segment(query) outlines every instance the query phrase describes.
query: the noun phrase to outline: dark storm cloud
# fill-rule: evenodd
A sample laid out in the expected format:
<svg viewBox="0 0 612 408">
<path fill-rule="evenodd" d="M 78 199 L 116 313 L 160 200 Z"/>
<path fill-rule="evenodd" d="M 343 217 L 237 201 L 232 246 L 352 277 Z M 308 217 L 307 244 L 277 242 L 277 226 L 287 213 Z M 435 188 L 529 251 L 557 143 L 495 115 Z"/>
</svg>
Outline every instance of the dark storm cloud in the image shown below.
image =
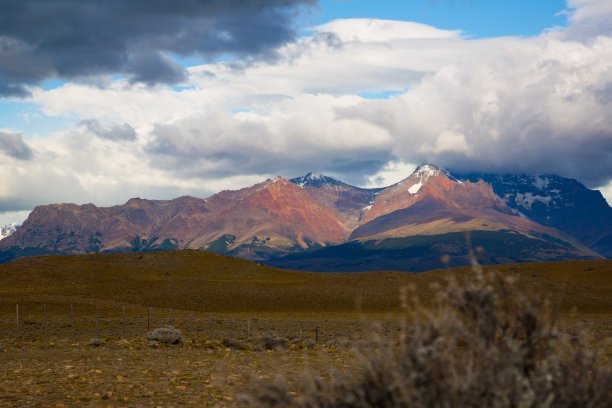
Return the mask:
<svg viewBox="0 0 612 408">
<path fill-rule="evenodd" d="M 84 126 L 98 137 L 110 140 L 119 141 L 134 141 L 136 138 L 136 134 L 133 128 L 127 123 L 108 126 L 101 125 L 98 120 L 93 119 L 89 119 L 80 122 L 79 124 Z"/>
<path fill-rule="evenodd" d="M 67 78 L 80 78 L 102 74 L 126 74 L 133 80 L 149 83 L 176 83 L 185 77 L 184 68 L 163 53 L 172 53 L 182 56 L 198 55 L 212 57 L 228 53 L 257 58 L 268 58 L 275 47 L 294 38 L 292 25 L 295 8 L 301 5 L 313 5 L 318 0 L 176 0 L 172 1 L 130 0 L 87 1 L 77 0 L 8 0 L 2 2 L 0 16 L 0 94 L 22 96 L 27 93 L 24 86 L 54 77 Z"/>
<path fill-rule="evenodd" d="M 24 160 L 29 160 L 32 156 L 32 152 L 29 146 L 24 142 L 22 133 L 13 133 L 4 131 L 0 131 L 0 152 L 17 159 Z"/>
</svg>

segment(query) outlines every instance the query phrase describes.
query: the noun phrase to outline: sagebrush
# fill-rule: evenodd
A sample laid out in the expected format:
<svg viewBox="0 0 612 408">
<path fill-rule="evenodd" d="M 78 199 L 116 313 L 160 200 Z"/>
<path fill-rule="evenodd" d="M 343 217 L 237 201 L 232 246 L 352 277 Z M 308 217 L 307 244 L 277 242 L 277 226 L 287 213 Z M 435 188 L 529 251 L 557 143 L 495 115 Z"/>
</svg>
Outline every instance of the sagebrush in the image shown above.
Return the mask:
<svg viewBox="0 0 612 408">
<path fill-rule="evenodd" d="M 183 342 L 182 334 L 181 331 L 171 326 L 157 328 L 147 333 L 146 337 L 148 341 L 153 341 L 166 344 L 178 344 Z"/>
<path fill-rule="evenodd" d="M 560 333 L 557 328 L 554 302 L 528 296 L 519 290 L 510 279 L 494 272 L 485 273 L 476 265 L 473 270 L 474 278 L 465 280 L 461 285 L 452 279 L 448 287 L 437 290 L 436 306 L 425 308 L 413 299 L 419 299 L 409 288 L 402 294 L 406 313 L 399 339 L 379 338 L 355 350 L 362 366 L 360 372 L 351 376 L 339 375 L 327 383 L 315 376 L 308 377 L 297 394 L 290 391 L 285 381 L 281 379 L 271 383 L 258 383 L 253 394 L 242 397 L 242 402 L 253 407 L 521 407 L 612 407 L 612 372 L 600 363 L 600 357 L 586 332 L 579 330 L 572 334 Z"/>
</svg>

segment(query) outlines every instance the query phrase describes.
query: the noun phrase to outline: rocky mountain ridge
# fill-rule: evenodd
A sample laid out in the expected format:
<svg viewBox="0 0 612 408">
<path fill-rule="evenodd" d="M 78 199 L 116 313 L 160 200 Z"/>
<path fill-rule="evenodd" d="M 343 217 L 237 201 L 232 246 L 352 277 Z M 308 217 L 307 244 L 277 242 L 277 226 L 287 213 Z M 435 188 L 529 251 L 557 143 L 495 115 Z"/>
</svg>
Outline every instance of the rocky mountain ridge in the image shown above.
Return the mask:
<svg viewBox="0 0 612 408">
<path fill-rule="evenodd" d="M 612 209 L 599 191 L 588 189 L 576 180 L 568 179 L 553 175 L 501 175 L 479 174 L 466 176 L 462 178 L 469 180 L 481 179 L 492 186 L 494 192 L 499 196 L 518 214 L 542 225 L 559 229 L 575 237 L 582 242 L 607 257 L 612 257 Z"/>
<path fill-rule="evenodd" d="M 368 189 L 355 187 L 329 177 L 315 173 L 289 180 L 279 177 L 237 191 L 223 191 L 207 198 L 182 197 L 172 200 L 147 200 L 135 198 L 122 205 L 110 207 L 97 207 L 93 205 L 57 204 L 37 207 L 14 235 L 0 241 L 0 260 L 5 261 L 22 256 L 42 254 L 69 254 L 99 252 L 126 252 L 184 248 L 210 250 L 248 259 L 274 263 L 301 256 L 304 260 L 296 269 L 306 269 L 320 253 L 334 254 L 330 263 L 339 265 L 365 248 L 375 250 L 387 240 L 405 240 L 393 245 L 408 245 L 405 239 L 412 237 L 441 237 L 468 231 L 483 231 L 499 240 L 520 241 L 521 251 L 502 246 L 491 262 L 532 260 L 598 258 L 597 248 L 605 249 L 612 230 L 604 221 L 580 235 L 574 223 L 562 223 L 573 196 L 575 203 L 571 215 L 578 218 L 591 215 L 593 206 L 597 206 L 604 218 L 611 210 L 596 202 L 597 194 L 573 180 L 566 179 L 505 178 L 484 175 L 456 176 L 437 166 L 429 164 L 420 167 L 404 180 L 388 188 Z M 428 262 L 435 266 L 446 249 L 442 247 L 432 252 Z M 356 264 L 354 270 L 377 269 L 375 259 L 363 264 Z M 349 244 L 354 252 L 335 255 L 335 250 Z M 453 247 L 456 251 L 460 244 L 446 245 L 447 253 Z M 409 265 L 414 255 L 403 260 Z M 537 203 L 551 204 L 544 209 Z"/>
</svg>

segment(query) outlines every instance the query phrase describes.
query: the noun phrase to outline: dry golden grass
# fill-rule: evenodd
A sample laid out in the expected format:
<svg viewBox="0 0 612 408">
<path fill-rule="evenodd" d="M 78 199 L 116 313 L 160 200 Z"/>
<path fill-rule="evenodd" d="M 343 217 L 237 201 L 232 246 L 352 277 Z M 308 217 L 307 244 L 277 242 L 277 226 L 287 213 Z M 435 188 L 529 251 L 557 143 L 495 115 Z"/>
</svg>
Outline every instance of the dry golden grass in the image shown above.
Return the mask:
<svg viewBox="0 0 612 408">
<path fill-rule="evenodd" d="M 70 322 L 70 305 L 73 305 L 75 326 L 74 336 L 82 340 L 98 334 L 103 337 L 123 338 L 122 309 L 126 310 L 126 338 L 142 336 L 148 328 L 148 308 L 153 307 L 151 327 L 167 324 L 173 308 L 174 325 L 196 338 L 210 338 L 210 312 L 214 313 L 214 337 L 227 336 L 232 316 L 234 337 L 247 335 L 248 319 L 252 320 L 252 334 L 262 334 L 267 325 L 284 337 L 296 336 L 300 330 L 311 335 L 318 326 L 322 335 L 361 337 L 365 328 L 371 327 L 371 320 L 388 320 L 391 328 L 399 308 L 399 292 L 402 287 L 412 286 L 426 306 L 452 275 L 460 280 L 471 276 L 470 268 L 457 268 L 415 274 L 404 272 L 332 273 L 310 273 L 276 269 L 238 259 L 201 251 L 185 250 L 137 254 L 110 254 L 24 258 L 0 266 L 0 336 L 16 336 L 15 320 L 16 304 L 20 307 L 20 328 L 23 339 L 42 339 L 43 309 L 46 303 L 50 327 L 48 337 L 58 339 L 72 337 L 73 331 Z M 513 277 L 521 288 L 535 297 L 550 297 L 557 304 L 564 323 L 574 325 L 586 320 L 598 335 L 608 338 L 612 329 L 612 260 L 502 265 L 491 267 Z M 99 330 L 95 329 L 96 307 L 100 315 Z"/>
<path fill-rule="evenodd" d="M 49 303 L 61 305 L 76 304 L 84 305 L 90 314 L 94 305 L 115 307 L 119 305 L 166 308 L 204 312 L 241 313 L 319 314 L 388 313 L 399 309 L 399 288 L 413 284 L 425 303 L 450 275 L 462 279 L 470 274 L 469 268 L 456 268 L 415 274 L 398 272 L 334 273 L 311 273 L 277 269 L 238 259 L 201 251 L 184 250 L 151 253 L 82 255 L 72 256 L 48 256 L 24 258 L 0 266 L 0 315 L 14 314 L 15 303 Z M 597 260 L 503 265 L 490 267 L 515 277 L 518 284 L 535 296 L 551 296 L 559 301 L 562 312 L 608 314 L 612 313 L 612 260 Z"/>
</svg>

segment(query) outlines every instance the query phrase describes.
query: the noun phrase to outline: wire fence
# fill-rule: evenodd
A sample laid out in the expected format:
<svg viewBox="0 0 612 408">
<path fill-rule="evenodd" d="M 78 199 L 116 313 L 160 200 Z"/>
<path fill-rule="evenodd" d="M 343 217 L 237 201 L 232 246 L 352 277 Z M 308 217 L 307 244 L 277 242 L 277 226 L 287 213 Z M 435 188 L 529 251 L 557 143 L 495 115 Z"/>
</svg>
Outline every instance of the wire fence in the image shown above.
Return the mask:
<svg viewBox="0 0 612 408">
<path fill-rule="evenodd" d="M 122 306 L 113 308 L 85 307 L 81 309 L 72 304 L 59 306 L 45 304 L 35 307 L 16 304 L 14 318 L 0 318 L 0 338 L 10 338 L 27 341 L 40 341 L 46 343 L 66 339 L 81 341 L 93 338 L 114 339 L 144 338 L 147 332 L 159 327 L 172 326 L 180 330 L 185 338 L 193 340 L 250 340 L 260 337 L 272 337 L 303 341 L 309 339 L 317 343 L 324 343 L 342 338 L 351 339 L 361 338 L 365 332 L 372 332 L 373 321 L 368 319 L 326 319 L 322 317 L 293 317 L 289 318 L 232 316 L 228 314 L 155 308 L 141 308 Z M 399 326 L 389 321 L 377 323 L 377 329 L 384 333 L 399 330 Z"/>
</svg>

